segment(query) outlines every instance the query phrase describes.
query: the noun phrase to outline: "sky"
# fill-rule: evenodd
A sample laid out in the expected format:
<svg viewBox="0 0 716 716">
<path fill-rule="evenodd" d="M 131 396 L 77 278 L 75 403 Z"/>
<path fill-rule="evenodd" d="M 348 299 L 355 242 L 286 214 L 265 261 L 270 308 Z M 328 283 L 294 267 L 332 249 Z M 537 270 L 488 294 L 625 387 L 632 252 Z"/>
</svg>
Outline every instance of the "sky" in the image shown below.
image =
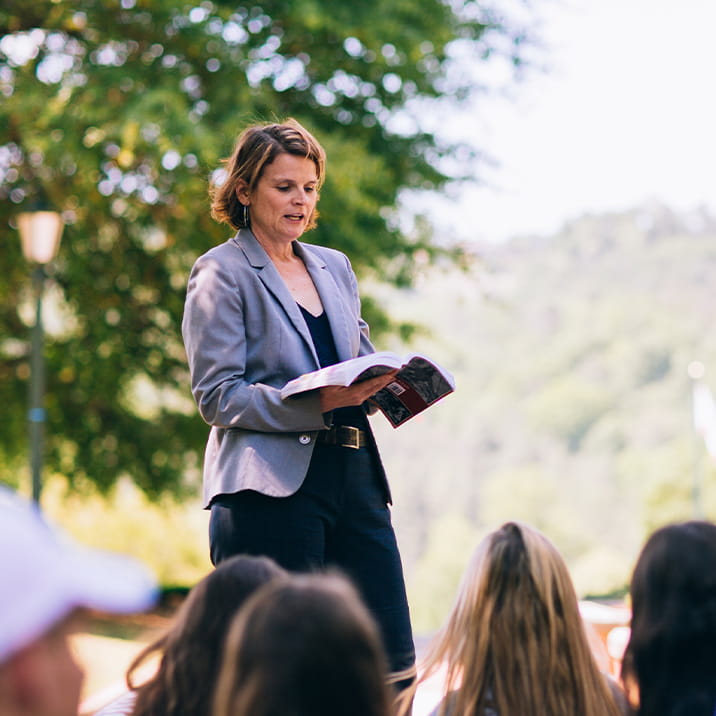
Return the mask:
<svg viewBox="0 0 716 716">
<path fill-rule="evenodd" d="M 438 221 L 459 239 L 497 241 L 521 234 L 549 234 L 583 213 L 629 209 L 649 201 L 659 201 L 672 208 L 687 211 L 705 204 L 716 215 L 716 0 L 538 0 L 534 3 L 541 25 L 539 35 L 546 49 L 540 54 L 548 69 L 531 72 L 512 92 L 509 100 L 497 96 L 478 98 L 476 104 L 445 120 L 445 131 L 451 135 L 470 139 L 498 163 L 494 168 L 483 169 L 482 184 L 463 190 L 457 199 L 434 201 Z"/>
</svg>

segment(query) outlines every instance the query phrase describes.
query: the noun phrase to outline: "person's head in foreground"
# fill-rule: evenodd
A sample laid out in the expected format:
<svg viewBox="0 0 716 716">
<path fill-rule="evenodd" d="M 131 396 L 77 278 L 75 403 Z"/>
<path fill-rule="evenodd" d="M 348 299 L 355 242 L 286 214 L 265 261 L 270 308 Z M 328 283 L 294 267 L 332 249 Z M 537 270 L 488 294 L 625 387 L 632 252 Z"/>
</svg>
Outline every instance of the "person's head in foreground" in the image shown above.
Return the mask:
<svg viewBox="0 0 716 716">
<path fill-rule="evenodd" d="M 630 588 L 632 608 L 631 631 L 622 666 L 622 678 L 630 693 L 635 686 L 639 701 L 638 716 L 712 716 L 716 711 L 716 525 L 703 521 L 692 521 L 664 527 L 654 532 L 646 543 L 635 565 Z"/>
<path fill-rule="evenodd" d="M 156 596 L 156 582 L 141 565 L 123 557 L 81 548 L 53 529 L 44 521 L 38 509 L 6 488 L 0 486 L 0 715 L 5 716 L 77 716 L 84 672 L 73 656 L 68 639 L 83 609 L 117 613 L 131 613 L 145 610 L 154 604 Z"/>
<path fill-rule="evenodd" d="M 222 648 L 232 619 L 249 596 L 272 579 L 286 575 L 285 571 L 268 558 L 238 555 L 224 561 L 193 588 L 178 611 L 172 625 L 166 633 L 140 653 L 129 668 L 127 679 L 130 688 L 135 688 L 134 679 L 143 664 L 157 652 L 162 655 L 157 671 L 150 680 L 138 686 L 136 703 L 133 712 L 133 716 L 148 716 L 152 714 L 167 716 L 203 716 L 210 711 L 214 684 L 219 670 Z"/>
<path fill-rule="evenodd" d="M 287 580 L 278 580 L 257 591 L 235 618 L 225 645 L 224 658 L 215 696 L 213 716 L 380 716 L 392 714 L 392 692 L 385 682 L 388 666 L 376 625 L 351 584 L 340 575 L 295 575 Z"/>
<path fill-rule="evenodd" d="M 590 649 L 579 610 L 578 602 L 567 567 L 554 545 L 537 530 L 521 523 L 508 522 L 485 538 L 478 546 L 466 570 L 454 605 L 443 628 L 429 648 L 419 684 L 445 666 L 446 672 L 444 699 L 435 713 L 457 716 L 525 716 L 540 714 L 552 716 L 615 716 L 620 713 L 607 680 L 600 672 Z M 401 699 L 401 713 L 406 713 L 409 705 L 405 703 L 409 693 Z"/>
</svg>

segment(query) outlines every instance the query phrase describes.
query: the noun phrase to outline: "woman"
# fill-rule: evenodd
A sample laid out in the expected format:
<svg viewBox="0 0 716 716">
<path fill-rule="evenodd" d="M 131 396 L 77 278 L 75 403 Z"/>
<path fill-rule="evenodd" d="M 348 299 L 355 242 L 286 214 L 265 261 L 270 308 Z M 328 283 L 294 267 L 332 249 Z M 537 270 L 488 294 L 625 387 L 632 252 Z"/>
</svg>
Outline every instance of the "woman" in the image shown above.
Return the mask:
<svg viewBox="0 0 716 716">
<path fill-rule="evenodd" d="M 190 592 L 177 613 L 168 631 L 140 652 L 128 669 L 127 676 L 128 692 L 98 712 L 96 716 L 205 716 L 209 711 L 214 687 L 219 669 L 222 649 L 231 621 L 242 605 L 257 589 L 274 579 L 286 576 L 286 572 L 268 558 L 239 555 L 227 560 L 201 580 Z M 160 655 L 159 665 L 152 677 L 139 685 L 138 681 L 144 669 L 155 655 Z"/>
<path fill-rule="evenodd" d="M 637 710 L 638 716 L 712 716 L 716 711 L 716 525 L 702 521 L 693 521 L 662 528 L 653 533 L 642 550 L 634 570 L 631 583 L 632 618 L 630 638 L 625 651 L 622 667 L 622 678 L 630 694 L 634 689 L 638 694 L 639 705 Z"/>
<path fill-rule="evenodd" d="M 241 134 L 232 155 L 225 163 L 225 181 L 212 189 L 212 215 L 236 230 L 235 236 L 198 258 L 190 275 L 182 328 L 191 375 L 193 394 L 203 419 L 211 426 L 204 462 L 204 505 L 210 509 L 210 550 L 215 565 L 234 553 L 266 554 L 289 570 L 301 571 L 337 564 L 355 581 L 378 622 L 390 658 L 391 680 L 397 683 L 414 675 L 414 651 L 401 563 L 390 517 L 388 484 L 366 416 L 365 402 L 392 379 L 390 373 L 352 386 L 323 388 L 282 402 L 281 386 L 298 375 L 373 351 L 366 324 L 361 318 L 356 279 L 346 256 L 334 250 L 298 241 L 305 231 L 316 225 L 318 193 L 324 179 L 325 157 L 321 145 L 299 124 L 291 119 L 285 123 L 250 127 Z"/>
<path fill-rule="evenodd" d="M 523 524 L 509 522 L 485 538 L 478 547 L 465 574 L 454 606 L 443 629 L 429 649 L 420 679 L 420 684 L 445 667 L 445 698 L 433 712 L 434 716 L 532 716 L 544 714 L 551 716 L 616 716 L 621 713 L 609 682 L 599 671 L 591 652 L 580 615 L 577 600 L 567 568 L 557 550 L 541 533 Z M 409 712 L 408 698 L 401 701 L 401 715 Z"/>
<path fill-rule="evenodd" d="M 226 641 L 221 672 L 218 679 L 213 716 L 381 716 L 391 716 L 393 694 L 384 681 L 386 662 L 376 625 L 349 581 L 337 575 L 298 575 L 260 589 L 235 619 Z"/>
</svg>

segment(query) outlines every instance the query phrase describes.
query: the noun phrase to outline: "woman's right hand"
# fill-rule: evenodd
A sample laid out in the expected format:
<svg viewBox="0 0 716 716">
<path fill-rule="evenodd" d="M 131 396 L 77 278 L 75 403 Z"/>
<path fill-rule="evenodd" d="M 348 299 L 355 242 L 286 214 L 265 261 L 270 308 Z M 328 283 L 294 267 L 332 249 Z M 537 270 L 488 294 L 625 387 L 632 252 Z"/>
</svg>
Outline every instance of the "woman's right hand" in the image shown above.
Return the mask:
<svg viewBox="0 0 716 716">
<path fill-rule="evenodd" d="M 383 375 L 353 384 L 347 387 L 339 386 L 327 386 L 319 389 L 321 408 L 323 413 L 329 412 L 337 408 L 362 405 L 366 401 L 391 382 L 398 370 Z"/>
</svg>

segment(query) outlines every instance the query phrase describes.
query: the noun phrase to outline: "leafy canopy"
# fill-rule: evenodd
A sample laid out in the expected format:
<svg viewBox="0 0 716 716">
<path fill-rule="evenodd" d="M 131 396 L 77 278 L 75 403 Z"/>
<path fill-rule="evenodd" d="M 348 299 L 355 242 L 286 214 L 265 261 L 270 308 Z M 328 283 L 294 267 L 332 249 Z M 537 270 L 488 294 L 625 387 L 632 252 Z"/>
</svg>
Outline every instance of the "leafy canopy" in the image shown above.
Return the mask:
<svg viewBox="0 0 716 716">
<path fill-rule="evenodd" d="M 446 168 L 467 157 L 464 147 L 448 144 L 421 128 L 421 116 L 442 98 L 466 96 L 475 82 L 470 72 L 460 71 L 451 57 L 459 46 L 463 69 L 496 53 L 518 64 L 524 34 L 501 20 L 487 5 L 466 0 L 409 0 L 346 2 L 339 0 L 267 0 L 260 4 L 211 1 L 184 3 L 173 0 L 4 0 L 0 13 L 0 220 L 8 228 L 0 287 L 0 388 L 6 418 L 0 436 L 0 464 L 11 465 L 25 453 L 28 308 L 28 273 L 14 231 L 17 213 L 44 204 L 62 211 L 66 224 L 60 256 L 49 268 L 49 289 L 55 320 L 47 322 L 49 467 L 73 478 L 88 477 L 104 489 L 125 473 L 151 493 L 177 487 L 196 473 L 206 432 L 188 396 L 188 379 L 179 331 L 186 278 L 194 258 L 229 235 L 208 217 L 207 180 L 246 123 L 295 117 L 312 130 L 327 149 L 330 164 L 321 202 L 322 223 L 307 239 L 347 251 L 357 271 L 400 284 L 409 283 L 415 259 L 444 253 L 457 258 L 457 248 L 436 245 L 423 221 L 401 226 L 396 211 L 401 190 L 437 190 L 452 178 Z M 375 301 L 366 300 L 366 314 L 376 329 L 389 325 L 386 313 Z"/>
</svg>

